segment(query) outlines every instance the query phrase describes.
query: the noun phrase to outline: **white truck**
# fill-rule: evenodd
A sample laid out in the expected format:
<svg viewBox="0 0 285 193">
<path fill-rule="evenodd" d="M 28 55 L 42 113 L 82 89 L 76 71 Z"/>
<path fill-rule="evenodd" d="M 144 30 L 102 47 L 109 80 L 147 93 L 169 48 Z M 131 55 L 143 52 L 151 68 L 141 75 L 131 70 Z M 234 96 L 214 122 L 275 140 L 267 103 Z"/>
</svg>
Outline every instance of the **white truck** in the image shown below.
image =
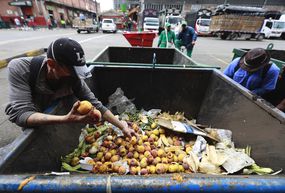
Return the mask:
<svg viewBox="0 0 285 193">
<path fill-rule="evenodd" d="M 142 25 L 143 31 L 151 31 L 158 32 L 159 26 L 159 21 L 158 14 L 159 14 L 157 10 L 153 9 L 144 9 L 142 15 L 142 19 L 141 23 L 144 25 Z"/>
<path fill-rule="evenodd" d="M 181 10 L 173 8 L 171 9 L 165 9 L 160 11 L 159 14 L 159 33 L 164 30 L 166 22 L 171 24 L 171 29 L 176 33 L 178 33 L 178 29 L 180 28 L 180 25 L 184 19 L 181 15 Z"/>
<path fill-rule="evenodd" d="M 200 35 L 206 35 L 204 36 L 210 35 L 210 27 L 212 11 L 208 9 L 201 9 L 195 12 L 192 12 L 186 13 L 185 20 L 186 20 L 188 25 L 194 28 L 197 34 Z"/>
<path fill-rule="evenodd" d="M 144 19 L 143 26 L 143 30 L 145 31 L 149 31 L 158 32 L 159 26 L 159 19 L 157 18 L 149 17 L 145 17 Z"/>
<path fill-rule="evenodd" d="M 265 19 L 263 25 L 261 29 L 261 32 L 264 33 L 265 37 L 266 38 L 270 38 L 272 37 L 285 39 L 285 14 L 283 14 L 278 20 L 274 19 Z"/>
<path fill-rule="evenodd" d="M 73 29 L 74 27 L 77 31 L 77 33 L 81 33 L 82 31 L 86 31 L 87 33 L 94 32 L 98 32 L 99 30 L 99 26 L 98 22 L 94 19 L 88 18 L 84 20 L 82 20 L 78 17 L 73 20 Z"/>
</svg>

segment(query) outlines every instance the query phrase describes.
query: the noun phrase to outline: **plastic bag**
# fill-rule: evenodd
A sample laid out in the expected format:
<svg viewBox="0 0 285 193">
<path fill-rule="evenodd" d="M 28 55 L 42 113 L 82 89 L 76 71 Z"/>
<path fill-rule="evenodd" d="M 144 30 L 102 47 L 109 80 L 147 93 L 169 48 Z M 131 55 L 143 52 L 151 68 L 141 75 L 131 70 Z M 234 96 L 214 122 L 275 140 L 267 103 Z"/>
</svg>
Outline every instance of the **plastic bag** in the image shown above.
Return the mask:
<svg viewBox="0 0 285 193">
<path fill-rule="evenodd" d="M 196 154 L 199 159 L 203 158 L 202 157 L 202 153 L 206 150 L 207 142 L 203 137 L 199 136 L 197 136 L 197 138 L 192 150 L 193 153 Z"/>
<path fill-rule="evenodd" d="M 111 95 L 110 94 L 109 99 L 108 97 L 109 102 L 107 106 L 114 114 L 121 114 L 125 112 L 130 113 L 134 113 L 136 112 L 136 108 L 134 104 L 125 96 L 123 91 L 121 88 L 117 88 L 115 92 Z"/>
<path fill-rule="evenodd" d="M 234 173 L 248 166 L 250 166 L 256 162 L 246 154 L 242 152 L 238 152 L 234 149 L 225 149 L 223 153 L 228 157 L 226 161 L 224 162 L 222 166 L 223 166 L 225 170 L 229 173 Z"/>
</svg>

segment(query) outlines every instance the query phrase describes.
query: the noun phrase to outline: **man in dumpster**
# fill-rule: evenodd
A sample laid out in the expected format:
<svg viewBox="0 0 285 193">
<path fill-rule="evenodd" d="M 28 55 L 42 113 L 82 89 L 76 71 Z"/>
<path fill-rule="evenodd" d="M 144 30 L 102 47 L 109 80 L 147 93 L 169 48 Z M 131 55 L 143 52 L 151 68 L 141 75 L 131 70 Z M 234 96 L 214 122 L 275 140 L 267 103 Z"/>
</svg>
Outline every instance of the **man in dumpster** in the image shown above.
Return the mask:
<svg viewBox="0 0 285 193">
<path fill-rule="evenodd" d="M 6 114 L 9 116 L 9 120 L 22 127 L 29 127 L 52 124 L 71 123 L 85 123 L 94 124 L 98 121 L 93 115 L 91 111 L 85 115 L 82 115 L 77 112 L 80 102 L 75 102 L 70 112 L 65 115 L 52 115 L 47 113 L 47 110 L 58 101 L 67 96 L 74 95 L 80 100 L 86 100 L 91 102 L 93 106 L 101 112 L 103 119 L 111 123 L 121 129 L 126 136 L 130 137 L 137 134 L 130 128 L 126 122 L 119 121 L 95 96 L 91 91 L 83 79 L 79 77 L 79 72 L 85 67 L 85 58 L 83 49 L 79 43 L 69 38 L 59 38 L 50 44 L 48 48 L 46 57 L 26 57 L 12 60 L 8 65 L 9 95 L 9 102 L 5 110 Z"/>
<path fill-rule="evenodd" d="M 187 56 L 191 57 L 192 56 L 193 48 L 195 44 L 197 39 L 197 35 L 195 31 L 192 27 L 186 25 L 188 24 L 184 21 L 182 23 L 182 29 L 180 33 L 178 34 L 176 42 L 176 46 L 180 51 L 182 46 L 184 46 L 187 50 Z"/>
<path fill-rule="evenodd" d="M 238 83 L 245 87 L 251 91 L 255 94 L 261 96 L 275 89 L 279 73 L 279 68 L 275 64 L 270 62 L 270 57 L 269 53 L 265 50 L 261 48 L 256 48 L 249 51 L 244 55 L 241 58 L 237 58 L 231 62 L 227 68 L 225 69 L 224 74 L 231 78 Z"/>
<path fill-rule="evenodd" d="M 166 23 L 165 28 L 166 29 L 162 31 L 159 37 L 158 46 L 159 47 L 164 48 L 168 47 L 167 48 L 173 47 L 171 46 L 174 45 L 175 41 L 175 35 L 173 31 L 171 29 L 171 25 L 170 23 Z"/>
</svg>

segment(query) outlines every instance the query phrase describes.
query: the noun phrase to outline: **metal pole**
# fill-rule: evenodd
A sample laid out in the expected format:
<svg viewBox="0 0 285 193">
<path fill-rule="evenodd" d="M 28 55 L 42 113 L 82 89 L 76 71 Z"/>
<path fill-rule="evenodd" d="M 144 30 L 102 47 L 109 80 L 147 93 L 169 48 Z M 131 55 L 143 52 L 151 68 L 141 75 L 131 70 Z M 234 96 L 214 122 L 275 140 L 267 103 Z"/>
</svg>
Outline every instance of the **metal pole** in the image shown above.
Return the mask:
<svg viewBox="0 0 285 193">
<path fill-rule="evenodd" d="M 267 2 L 267 0 L 264 0 L 263 8 L 266 6 Z"/>
<path fill-rule="evenodd" d="M 43 1 L 44 0 L 40 0 L 41 7 L 45 20 L 47 26 L 48 28 L 48 24 L 47 19 L 49 19 L 50 18 L 46 11 Z"/>
<path fill-rule="evenodd" d="M 97 1 L 95 0 L 95 4 L 96 16 L 96 21 L 98 21 L 98 14 Z"/>
<path fill-rule="evenodd" d="M 38 0 L 35 0 L 35 2 L 37 9 L 38 12 L 41 16 L 41 12 L 38 5 L 38 1 L 37 3 Z"/>
</svg>

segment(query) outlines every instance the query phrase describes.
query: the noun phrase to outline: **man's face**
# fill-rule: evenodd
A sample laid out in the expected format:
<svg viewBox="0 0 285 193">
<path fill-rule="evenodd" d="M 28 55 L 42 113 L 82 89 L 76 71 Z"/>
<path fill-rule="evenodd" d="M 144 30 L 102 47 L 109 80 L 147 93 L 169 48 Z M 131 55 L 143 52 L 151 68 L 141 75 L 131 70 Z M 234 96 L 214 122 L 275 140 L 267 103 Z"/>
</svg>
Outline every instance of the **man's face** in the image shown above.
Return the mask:
<svg viewBox="0 0 285 193">
<path fill-rule="evenodd" d="M 52 59 L 48 59 L 47 64 L 48 70 L 47 74 L 48 79 L 51 79 L 58 80 L 65 77 L 71 77 L 72 75 L 72 70 L 65 65 L 57 63 L 56 61 Z"/>
<path fill-rule="evenodd" d="M 47 80 L 52 89 L 56 89 L 62 87 L 60 86 L 65 85 L 71 83 L 74 78 L 74 76 L 72 70 L 65 65 L 60 65 L 56 62 L 53 59 L 52 61 L 48 61 L 48 65 Z"/>
<path fill-rule="evenodd" d="M 167 31 L 170 31 L 171 30 L 171 26 L 168 26 L 167 29 Z"/>
</svg>

